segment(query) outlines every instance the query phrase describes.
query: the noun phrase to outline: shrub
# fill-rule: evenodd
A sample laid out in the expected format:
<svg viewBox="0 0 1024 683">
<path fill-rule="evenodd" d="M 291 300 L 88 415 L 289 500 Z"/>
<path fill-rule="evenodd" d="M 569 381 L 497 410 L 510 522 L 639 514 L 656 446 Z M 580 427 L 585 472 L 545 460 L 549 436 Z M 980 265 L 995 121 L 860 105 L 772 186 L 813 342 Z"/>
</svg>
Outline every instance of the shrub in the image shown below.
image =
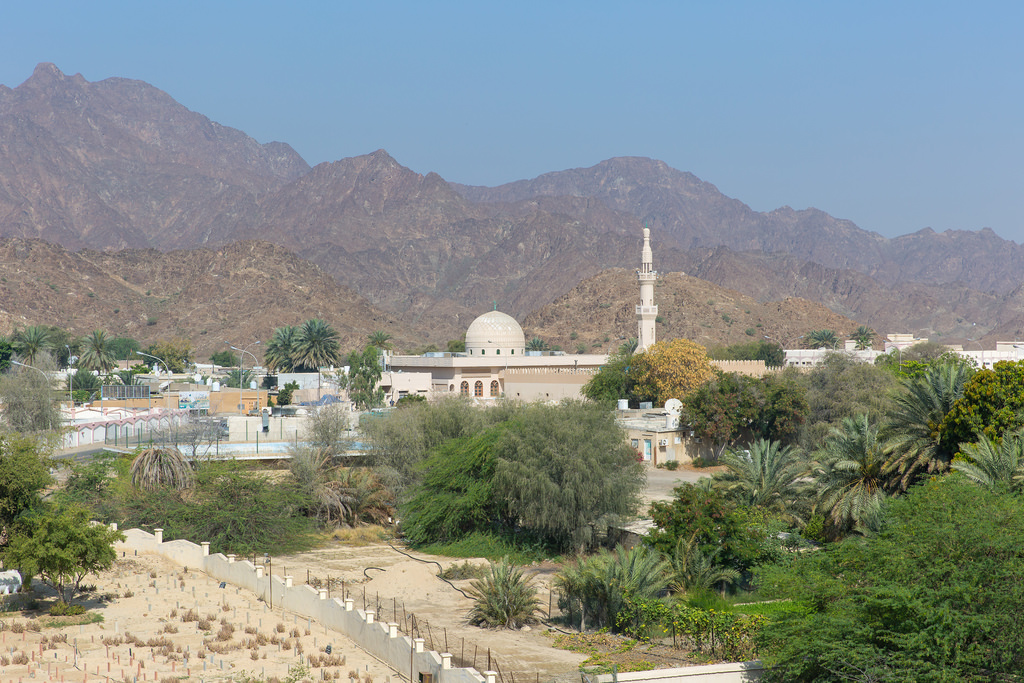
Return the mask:
<svg viewBox="0 0 1024 683">
<path fill-rule="evenodd" d="M 469 591 L 475 602 L 469 614 L 470 624 L 494 628 L 502 628 L 517 629 L 527 624 L 536 623 L 540 605 L 537 596 L 537 590 L 531 578 L 524 575 L 522 569 L 504 559 L 498 563 L 490 565 L 490 573 L 483 578 L 474 580 Z"/>
<path fill-rule="evenodd" d="M 50 616 L 71 616 L 83 614 L 87 611 L 83 605 L 75 605 L 59 602 L 50 607 L 49 612 Z"/>
<path fill-rule="evenodd" d="M 679 469 L 680 464 L 678 460 L 669 460 L 664 463 L 665 469 L 672 471 Z"/>
</svg>

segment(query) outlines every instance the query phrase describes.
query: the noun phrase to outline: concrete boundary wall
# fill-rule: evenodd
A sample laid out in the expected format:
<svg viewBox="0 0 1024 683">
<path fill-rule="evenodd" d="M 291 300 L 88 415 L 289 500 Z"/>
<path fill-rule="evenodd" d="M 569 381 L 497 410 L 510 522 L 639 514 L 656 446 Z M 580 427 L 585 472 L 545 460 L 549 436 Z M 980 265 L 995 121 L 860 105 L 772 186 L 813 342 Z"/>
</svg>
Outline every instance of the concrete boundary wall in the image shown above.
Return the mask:
<svg viewBox="0 0 1024 683">
<path fill-rule="evenodd" d="M 304 584 L 293 586 L 290 577 L 266 576 L 264 566 L 218 553 L 209 555 L 209 543 L 196 544 L 185 540 L 162 542 L 162 530 L 156 529 L 154 535 L 139 529 L 124 530 L 125 541 L 116 545 L 117 549 L 124 552 L 133 551 L 156 554 L 184 567 L 199 569 L 215 579 L 249 590 L 267 602 L 272 598 L 274 607 L 313 619 L 353 640 L 364 650 L 391 666 L 407 678 L 412 667 L 416 674 L 429 673 L 437 683 L 494 683 L 497 673 L 488 671 L 481 674 L 472 668 L 451 668 L 451 655 L 424 650 L 423 639 L 398 635 L 394 626 L 376 621 L 374 612 L 355 609 L 353 600 L 328 599 L 326 590 L 318 590 Z"/>
<path fill-rule="evenodd" d="M 763 666 L 759 661 L 744 662 L 654 670 L 649 671 L 599 675 L 592 678 L 598 683 L 611 683 L 615 680 L 619 683 L 749 683 L 762 680 Z"/>
</svg>

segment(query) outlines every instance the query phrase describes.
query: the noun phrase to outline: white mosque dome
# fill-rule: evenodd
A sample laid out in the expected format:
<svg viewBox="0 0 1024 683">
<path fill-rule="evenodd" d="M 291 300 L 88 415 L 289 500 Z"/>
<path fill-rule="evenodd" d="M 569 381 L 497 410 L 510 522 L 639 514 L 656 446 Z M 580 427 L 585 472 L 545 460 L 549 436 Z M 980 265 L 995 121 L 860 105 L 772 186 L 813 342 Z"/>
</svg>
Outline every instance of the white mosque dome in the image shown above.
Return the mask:
<svg viewBox="0 0 1024 683">
<path fill-rule="evenodd" d="M 499 311 L 494 310 L 477 317 L 469 326 L 466 333 L 466 354 L 473 356 L 525 356 L 525 335 L 519 323 L 512 317 Z"/>
</svg>

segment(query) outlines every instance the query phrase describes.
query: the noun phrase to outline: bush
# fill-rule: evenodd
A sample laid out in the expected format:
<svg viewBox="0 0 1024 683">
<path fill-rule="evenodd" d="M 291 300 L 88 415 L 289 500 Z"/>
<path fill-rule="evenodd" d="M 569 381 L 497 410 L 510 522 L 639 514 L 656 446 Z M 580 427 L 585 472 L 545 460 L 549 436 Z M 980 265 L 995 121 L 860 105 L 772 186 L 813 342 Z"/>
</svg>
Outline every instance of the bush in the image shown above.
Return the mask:
<svg viewBox="0 0 1024 683">
<path fill-rule="evenodd" d="M 524 576 L 522 569 L 504 559 L 496 564 L 491 564 L 489 574 L 481 579 L 474 580 L 469 591 L 475 602 L 469 614 L 469 622 L 474 625 L 497 628 L 517 629 L 528 624 L 536 623 L 540 607 L 536 588 L 531 578 Z"/>
<path fill-rule="evenodd" d="M 670 471 L 674 471 L 679 468 L 680 464 L 678 460 L 669 460 L 664 463 L 665 469 Z"/>
<path fill-rule="evenodd" d="M 84 614 L 86 610 L 84 606 L 58 602 L 50 607 L 49 612 L 50 616 L 72 616 Z"/>
</svg>

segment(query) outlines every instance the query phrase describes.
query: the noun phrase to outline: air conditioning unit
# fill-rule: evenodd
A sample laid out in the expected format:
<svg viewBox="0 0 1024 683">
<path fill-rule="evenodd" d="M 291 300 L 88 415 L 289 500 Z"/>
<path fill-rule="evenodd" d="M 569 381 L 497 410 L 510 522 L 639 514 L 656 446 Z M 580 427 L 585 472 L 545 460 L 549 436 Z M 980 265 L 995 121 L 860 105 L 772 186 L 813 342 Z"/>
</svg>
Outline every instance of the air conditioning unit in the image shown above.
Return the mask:
<svg viewBox="0 0 1024 683">
<path fill-rule="evenodd" d="M 658 443 L 659 446 L 664 447 L 668 445 L 668 443 L 667 439 L 660 439 Z"/>
</svg>

